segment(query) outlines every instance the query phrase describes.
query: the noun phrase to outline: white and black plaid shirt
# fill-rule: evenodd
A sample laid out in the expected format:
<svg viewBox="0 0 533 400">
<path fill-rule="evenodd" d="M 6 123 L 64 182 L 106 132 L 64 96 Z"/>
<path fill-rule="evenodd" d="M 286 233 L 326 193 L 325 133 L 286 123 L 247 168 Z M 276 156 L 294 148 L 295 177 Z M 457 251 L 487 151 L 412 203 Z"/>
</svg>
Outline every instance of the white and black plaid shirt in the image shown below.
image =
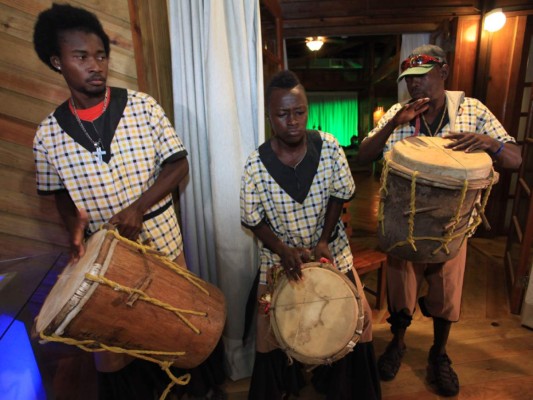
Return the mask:
<svg viewBox="0 0 533 400">
<path fill-rule="evenodd" d="M 309 131 L 307 139 L 307 154 L 295 169 L 282 164 L 273 152 L 269 140 L 250 155 L 245 165 L 241 183 L 240 201 L 241 205 L 241 223 L 247 227 L 253 227 L 262 222 L 267 223 L 277 237 L 288 246 L 314 249 L 322 233 L 328 201 L 332 197 L 346 202 L 354 196 L 355 184 L 344 153 L 337 141 L 332 135 L 323 132 Z M 339 270 L 346 272 L 351 268 L 353 260 L 343 222 L 339 219 L 329 244 L 335 264 Z M 266 283 L 266 274 L 269 268 L 281 262 L 279 256 L 261 245 L 260 253 L 261 283 Z"/>
<path fill-rule="evenodd" d="M 110 104 L 104 116 L 98 119 L 108 119 L 99 126 L 108 133 L 104 138 L 104 147 L 107 152 L 106 162 L 98 163 L 93 153 L 94 147 L 85 140 L 66 102 L 39 125 L 34 141 L 37 189 L 40 194 L 52 194 L 57 191 L 67 190 L 78 209 L 85 208 L 89 215 L 88 233 L 92 234 L 111 218 L 141 196 L 156 180 L 165 161 L 175 160 L 187 155 L 186 149 L 162 109 L 153 98 L 146 94 L 130 90 L 112 88 Z M 182 252 L 183 245 L 176 214 L 172 204 L 172 196 L 168 195 L 147 211 L 140 236 L 141 241 L 150 240 L 157 249 L 173 259 Z"/>
</svg>

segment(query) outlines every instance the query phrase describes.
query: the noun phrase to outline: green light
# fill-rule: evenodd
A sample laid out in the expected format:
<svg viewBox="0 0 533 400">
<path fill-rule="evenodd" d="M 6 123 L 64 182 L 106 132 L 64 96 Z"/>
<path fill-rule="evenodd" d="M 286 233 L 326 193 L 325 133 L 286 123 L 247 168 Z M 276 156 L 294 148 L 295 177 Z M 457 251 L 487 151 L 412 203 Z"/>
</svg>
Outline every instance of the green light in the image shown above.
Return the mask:
<svg viewBox="0 0 533 400">
<path fill-rule="evenodd" d="M 309 110 L 308 113 L 308 129 L 318 129 L 330 133 L 335 136 L 342 146 L 350 146 L 350 139 L 353 135 L 358 136 L 358 104 L 357 95 L 353 93 L 345 94 L 323 93 L 308 93 Z"/>
</svg>

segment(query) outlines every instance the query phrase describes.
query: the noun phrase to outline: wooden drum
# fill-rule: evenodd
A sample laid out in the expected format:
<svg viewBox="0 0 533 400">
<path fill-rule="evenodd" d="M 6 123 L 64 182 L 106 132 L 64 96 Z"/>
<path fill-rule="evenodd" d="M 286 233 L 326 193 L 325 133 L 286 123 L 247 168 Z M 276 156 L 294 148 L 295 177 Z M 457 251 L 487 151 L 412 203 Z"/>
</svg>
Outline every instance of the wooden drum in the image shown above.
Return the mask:
<svg viewBox="0 0 533 400">
<path fill-rule="evenodd" d="M 178 265 L 160 256 L 156 252 L 122 238 L 113 230 L 100 230 L 88 240 L 85 255 L 77 263 L 68 265 L 58 279 L 44 303 L 36 320 L 35 330 L 47 341 L 63 341 L 68 344 L 78 345 L 88 351 L 106 350 L 171 363 L 177 367 L 190 368 L 197 366 L 206 359 L 216 346 L 221 336 L 226 316 L 225 300 L 221 291 Z"/>
<path fill-rule="evenodd" d="M 416 136 L 404 139 L 399 142 L 385 155 L 384 166 L 381 177 L 381 200 L 378 215 L 378 235 L 380 247 L 389 254 L 409 261 L 435 263 L 447 261 L 456 255 L 465 238 L 472 234 L 482 219 L 484 208 L 492 186 L 497 180 L 498 174 L 492 169 L 492 159 L 483 151 L 468 153 L 444 148 L 452 140 L 439 137 Z"/>
<path fill-rule="evenodd" d="M 330 364 L 351 352 L 358 341 L 362 332 L 364 316 L 360 296 L 354 284 L 333 266 L 327 263 L 312 262 L 305 264 L 302 268 L 303 279 L 297 282 L 289 282 L 285 275 L 280 278 L 274 290 L 270 312 L 271 327 L 280 346 L 288 355 L 305 364 Z"/>
</svg>

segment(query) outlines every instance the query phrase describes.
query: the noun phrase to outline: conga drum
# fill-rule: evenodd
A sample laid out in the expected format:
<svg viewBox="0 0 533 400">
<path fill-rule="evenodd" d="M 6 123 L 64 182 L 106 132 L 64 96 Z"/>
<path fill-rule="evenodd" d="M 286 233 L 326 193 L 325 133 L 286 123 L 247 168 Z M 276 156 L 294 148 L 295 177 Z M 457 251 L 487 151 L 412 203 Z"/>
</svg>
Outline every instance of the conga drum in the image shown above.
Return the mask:
<svg viewBox="0 0 533 400">
<path fill-rule="evenodd" d="M 457 254 L 465 238 L 472 234 L 482 220 L 483 212 L 493 183 L 497 181 L 498 174 L 493 170 L 491 158 L 483 151 L 468 153 L 444 148 L 452 140 L 446 138 L 418 136 L 404 139 L 399 142 L 385 155 L 384 166 L 381 177 L 380 200 L 378 215 L 378 236 L 380 248 L 389 254 L 409 261 L 435 263 L 447 261 Z"/>
<path fill-rule="evenodd" d="M 288 280 L 283 274 L 277 283 L 273 293 L 270 311 L 270 321 L 273 332 L 281 348 L 291 357 L 303 363 L 312 365 L 325 364 L 330 364 L 340 359 L 353 350 L 362 333 L 364 317 L 360 296 L 354 284 L 342 273 L 329 263 L 311 262 L 303 265 L 302 270 L 303 279 L 296 282 Z"/>
<path fill-rule="evenodd" d="M 103 229 L 92 235 L 87 243 L 85 255 L 76 263 L 68 265 L 59 277 L 45 301 L 36 320 L 35 329 L 44 340 L 57 341 L 80 346 L 88 351 L 108 350 L 169 363 L 178 367 L 189 368 L 197 366 L 206 359 L 216 346 L 221 336 L 226 316 L 225 300 L 221 291 L 180 266 L 167 260 L 156 252 L 119 236 L 116 231 Z"/>
</svg>

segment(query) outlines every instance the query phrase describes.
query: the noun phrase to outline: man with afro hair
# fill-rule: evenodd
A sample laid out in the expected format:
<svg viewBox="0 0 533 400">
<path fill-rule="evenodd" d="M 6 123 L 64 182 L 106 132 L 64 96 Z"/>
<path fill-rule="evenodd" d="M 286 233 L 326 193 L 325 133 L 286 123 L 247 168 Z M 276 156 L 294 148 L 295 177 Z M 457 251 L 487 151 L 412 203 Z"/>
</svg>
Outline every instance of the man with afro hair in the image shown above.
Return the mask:
<svg viewBox="0 0 533 400">
<path fill-rule="evenodd" d="M 150 95 L 129 89 L 109 87 L 107 83 L 110 49 L 110 40 L 97 17 L 89 11 L 68 5 L 53 4 L 50 8 L 39 14 L 34 30 L 34 46 L 39 58 L 54 71 L 62 75 L 70 91 L 70 97 L 41 122 L 34 139 L 34 153 L 38 194 L 55 196 L 56 205 L 70 235 L 72 262 L 80 259 L 85 253 L 84 240 L 106 223 L 113 224 L 122 236 L 134 241 L 149 242 L 160 252 L 185 267 L 182 238 L 171 194 L 188 174 L 187 151 L 159 104 Z M 157 364 L 114 353 L 95 353 L 95 363 L 98 371 L 100 399 L 150 399 L 160 395 L 168 383 L 168 378 Z M 221 361 L 213 359 L 220 356 L 220 345 L 213 355 L 197 369 L 185 390 L 196 396 L 204 396 L 208 393 L 220 393 L 218 387 L 225 379 Z"/>
</svg>

